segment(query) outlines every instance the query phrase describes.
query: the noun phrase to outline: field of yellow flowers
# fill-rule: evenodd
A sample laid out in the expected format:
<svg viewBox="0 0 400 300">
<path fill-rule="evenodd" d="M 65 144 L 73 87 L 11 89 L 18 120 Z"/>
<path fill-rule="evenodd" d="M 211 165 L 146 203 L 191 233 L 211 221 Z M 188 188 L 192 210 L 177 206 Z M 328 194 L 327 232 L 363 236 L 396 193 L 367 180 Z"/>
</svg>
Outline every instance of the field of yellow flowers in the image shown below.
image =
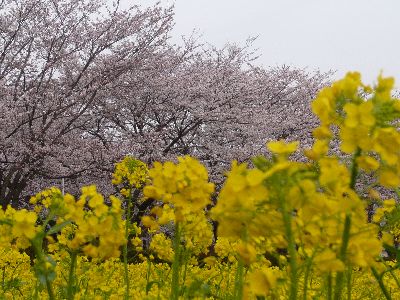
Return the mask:
<svg viewBox="0 0 400 300">
<path fill-rule="evenodd" d="M 92 186 L 83 187 L 79 198 L 65 193 L 54 187 L 43 191 L 31 198 L 32 210 L 8 208 L 0 213 L 0 298 L 9 299 L 400 299 L 399 263 L 400 211 L 398 204 L 400 193 L 400 134 L 399 130 L 400 100 L 391 97 L 394 79 L 379 77 L 375 87 L 362 84 L 359 73 L 354 72 L 321 91 L 312 104 L 312 110 L 320 118 L 320 126 L 313 130 L 315 142 L 311 149 L 305 150 L 306 162 L 291 161 L 288 157 L 298 149 L 298 142 L 273 141 L 267 144 L 271 157 L 253 157 L 252 166 L 234 161 L 221 189 L 217 194 L 213 183 L 209 182 L 206 168 L 194 158 L 187 156 L 178 158 L 177 162 L 155 163 L 150 169 L 141 161 L 128 157 L 116 165 L 112 181 L 119 193 L 106 199 Z M 334 144 L 340 145 L 340 155 L 331 149 Z"/>
</svg>

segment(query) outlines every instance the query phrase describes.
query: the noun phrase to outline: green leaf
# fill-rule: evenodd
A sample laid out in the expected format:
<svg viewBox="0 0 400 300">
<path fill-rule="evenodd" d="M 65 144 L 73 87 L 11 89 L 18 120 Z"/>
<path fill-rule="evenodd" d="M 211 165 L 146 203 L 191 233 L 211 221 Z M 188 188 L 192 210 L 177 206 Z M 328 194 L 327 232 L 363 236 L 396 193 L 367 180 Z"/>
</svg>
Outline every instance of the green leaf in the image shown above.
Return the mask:
<svg viewBox="0 0 400 300">
<path fill-rule="evenodd" d="M 160 282 L 156 281 L 151 281 L 147 283 L 146 288 L 146 294 L 148 294 L 148 293 L 154 284 L 158 284 L 157 285 L 160 289 Z"/>
<path fill-rule="evenodd" d="M 252 161 L 255 167 L 263 171 L 264 171 L 268 170 L 271 166 L 271 162 L 266 158 L 263 156 L 257 156 L 253 158 L 252 157 Z"/>
<path fill-rule="evenodd" d="M 68 220 L 70 221 L 66 221 L 62 223 L 56 225 L 52 227 L 48 230 L 46 234 L 49 235 L 60 232 L 64 227 L 72 223 L 72 221 Z"/>
</svg>

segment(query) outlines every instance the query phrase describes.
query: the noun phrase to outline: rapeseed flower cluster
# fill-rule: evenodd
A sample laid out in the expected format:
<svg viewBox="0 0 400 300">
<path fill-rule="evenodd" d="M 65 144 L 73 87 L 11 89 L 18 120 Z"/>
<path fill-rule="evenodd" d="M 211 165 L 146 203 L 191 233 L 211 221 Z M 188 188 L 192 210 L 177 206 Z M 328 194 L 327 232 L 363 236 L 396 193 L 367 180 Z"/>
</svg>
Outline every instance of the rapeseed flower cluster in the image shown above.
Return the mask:
<svg viewBox="0 0 400 300">
<path fill-rule="evenodd" d="M 95 186 L 87 186 L 82 188 L 81 196 L 77 200 L 70 194 L 62 195 L 61 191 L 54 187 L 39 193 L 31 198 L 30 202 L 35 205 L 35 209 L 38 213 L 45 214 L 45 224 L 53 220 L 59 225 L 61 234 L 59 236 L 56 244 L 50 247 L 64 247 L 70 251 L 82 252 L 86 255 L 95 258 L 119 257 L 120 253 L 119 247 L 125 242 L 123 233 L 124 223 L 122 216 L 121 201 L 112 195 L 110 198 L 111 205 L 106 204 L 103 196 L 98 193 Z"/>
<path fill-rule="evenodd" d="M 320 118 L 321 124 L 313 133 L 316 140 L 313 147 L 305 152 L 311 163 L 300 163 L 287 161 L 290 154 L 296 151 L 298 142 L 286 143 L 282 141 L 274 141 L 266 144 L 273 156 L 272 161 L 262 157 L 254 159 L 255 168 L 248 168 L 246 164 L 239 164 L 234 162 L 221 191 L 216 205 L 212 211 L 212 216 L 219 222 L 218 235 L 242 241 L 236 250 L 243 263 L 251 269 L 250 265 L 263 258 L 262 254 L 268 251 L 276 252 L 282 248 L 288 249 L 289 261 L 288 275 L 290 288 L 290 298 L 295 299 L 297 295 L 297 270 L 303 266 L 335 279 L 335 293 L 341 293 L 343 285 L 344 271 L 356 267 L 377 267 L 383 244 L 379 236 L 380 227 L 375 224 L 366 222 L 365 211 L 368 203 L 361 198 L 355 188 L 359 172 L 377 172 L 378 183 L 388 188 L 399 188 L 399 170 L 400 132 L 391 124 L 399 115 L 398 100 L 390 98 L 390 91 L 393 85 L 390 80 L 379 77 L 376 89 L 362 85 L 359 73 L 349 73 L 345 78 L 322 90 L 312 104 L 313 112 Z M 328 155 L 330 143 L 334 136 L 334 132 L 339 132 L 340 148 L 345 155 L 354 155 L 349 165 L 340 157 Z M 361 92 L 372 94 L 367 98 L 363 97 Z M 258 247 L 260 240 L 265 249 Z"/>
<path fill-rule="evenodd" d="M 67 214 L 64 220 L 68 220 L 68 217 L 73 215 L 75 217 L 73 220 L 74 224 L 69 226 L 74 227 L 73 234 L 60 243 L 74 250 L 80 249 L 88 256 L 98 258 L 119 257 L 120 253 L 120 246 L 125 243 L 124 234 L 124 222 L 122 219 L 121 203 L 117 197 L 111 197 L 111 206 L 105 204 L 103 196 L 97 192 L 95 186 L 89 186 L 82 189 L 82 193 L 78 201 L 70 202 L 70 206 L 73 207 L 71 214 Z M 86 206 L 90 209 L 82 209 Z"/>
<path fill-rule="evenodd" d="M 132 188 L 141 189 L 147 181 L 148 177 L 148 168 L 146 164 L 141 161 L 136 159 L 131 156 L 126 156 L 123 160 L 116 164 L 115 169 L 112 175 L 112 184 L 119 188 L 119 192 L 124 196 L 127 197 L 131 196 Z"/>
<path fill-rule="evenodd" d="M 208 173 L 205 167 L 197 160 L 189 156 L 178 157 L 178 164 L 167 162 L 163 164 L 155 161 L 154 168 L 150 169 L 149 174 L 152 180 L 152 185 L 147 185 L 144 189 L 144 194 L 146 197 L 153 198 L 172 205 L 175 209 L 176 215 L 176 221 L 180 221 L 179 213 L 196 212 L 205 208 L 210 203 L 210 197 L 214 190 L 214 184 L 208 181 Z"/>
<path fill-rule="evenodd" d="M 214 191 L 214 185 L 208 181 L 208 173 L 205 167 L 197 160 L 189 156 L 178 158 L 178 164 L 167 162 L 163 164 L 156 162 L 153 167 L 149 172 L 152 183 L 144 187 L 143 193 L 145 197 L 156 199 L 162 204 L 153 208 L 151 216 L 146 216 L 142 218 L 143 224 L 153 230 L 158 230 L 160 226 L 170 223 L 180 226 L 180 235 L 185 241 L 186 248 L 197 254 L 205 252 L 212 242 L 213 238 L 211 225 L 205 214 L 205 209 L 207 205 L 211 204 L 211 195 Z"/>
<path fill-rule="evenodd" d="M 36 225 L 37 217 L 36 213 L 25 209 L 17 210 L 8 205 L 6 211 L 0 210 L 0 247 L 6 248 L 11 246 L 16 249 L 27 249 L 30 245 L 30 241 L 37 235 L 38 229 Z"/>
</svg>

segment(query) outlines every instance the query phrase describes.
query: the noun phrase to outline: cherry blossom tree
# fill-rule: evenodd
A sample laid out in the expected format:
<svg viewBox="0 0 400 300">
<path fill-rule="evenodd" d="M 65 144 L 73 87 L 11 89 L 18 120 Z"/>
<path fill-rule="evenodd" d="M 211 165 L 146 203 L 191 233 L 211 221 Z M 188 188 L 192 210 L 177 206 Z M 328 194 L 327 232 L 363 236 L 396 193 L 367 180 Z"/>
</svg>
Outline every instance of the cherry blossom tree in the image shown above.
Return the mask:
<svg viewBox="0 0 400 300">
<path fill-rule="evenodd" d="M 266 141 L 272 139 L 301 139 L 305 144 L 310 143 L 310 126 L 315 121 L 308 106 L 316 92 L 327 82 L 329 74 L 286 67 L 265 68 L 254 66 L 255 55 L 251 50 L 251 39 L 244 46 L 228 45 L 221 49 L 200 44 L 196 39 L 186 39 L 183 46 L 171 45 L 168 40 L 173 20 L 173 8 L 163 8 L 159 5 L 143 9 L 137 6 L 122 11 L 117 2 L 110 7 L 100 1 L 80 0 L 0 0 L 0 200 L 3 208 L 9 204 L 17 206 L 27 202 L 22 200 L 43 187 L 60 183 L 61 179 L 65 180 L 68 191 L 74 193 L 83 184 L 96 183 L 103 192 L 111 193 L 110 178 L 114 163 L 128 153 L 148 163 L 158 160 L 174 159 L 178 155 L 190 154 L 197 157 L 207 165 L 215 181 L 220 182 L 222 171 L 229 167 L 231 159 L 248 160 L 250 156 L 262 152 Z"/>
<path fill-rule="evenodd" d="M 148 56 L 163 49 L 172 23 L 172 10 L 154 6 L 143 10 L 136 6 L 128 10 L 121 10 L 117 2 L 112 6 L 105 5 L 102 1 L 80 0 L 0 0 L 0 7 L 0 129 L 0 199 L 3 207 L 17 200 L 28 185 L 34 189 L 34 185 L 42 180 L 57 180 L 61 178 L 76 178 L 82 175 L 101 175 L 103 168 L 110 164 L 114 147 L 85 128 L 94 126 L 99 118 L 93 112 L 101 92 L 126 73 L 139 69 Z"/>
<path fill-rule="evenodd" d="M 188 46 L 186 50 L 155 58 L 160 63 L 149 66 L 148 73 L 140 77 L 127 74 L 119 88 L 112 91 L 115 100 L 104 103 L 100 115 L 105 116 L 103 125 L 113 129 L 111 135 L 126 149 L 134 149 L 134 155 L 149 163 L 155 160 L 173 159 L 178 155 L 189 154 L 197 157 L 207 164 L 215 180 L 220 182 L 222 171 L 228 167 L 232 159 L 247 160 L 252 156 L 263 151 L 267 139 L 297 138 L 303 141 L 304 146 L 311 144 L 310 126 L 315 125 L 317 120 L 312 115 L 309 103 L 316 93 L 327 81 L 329 74 L 317 72 L 309 73 L 305 70 L 295 69 L 286 66 L 268 69 L 252 66 L 254 56 L 250 50 L 251 42 L 243 47 L 228 45 L 221 49 Z"/>
</svg>

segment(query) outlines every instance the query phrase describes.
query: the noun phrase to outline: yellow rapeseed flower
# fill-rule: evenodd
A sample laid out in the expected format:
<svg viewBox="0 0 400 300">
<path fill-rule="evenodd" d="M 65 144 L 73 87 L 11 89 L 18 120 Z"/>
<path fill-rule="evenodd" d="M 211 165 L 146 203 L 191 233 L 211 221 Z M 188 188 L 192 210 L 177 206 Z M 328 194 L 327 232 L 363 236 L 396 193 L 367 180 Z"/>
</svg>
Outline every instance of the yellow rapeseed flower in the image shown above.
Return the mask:
<svg viewBox="0 0 400 300">
<path fill-rule="evenodd" d="M 236 246 L 236 250 L 240 257 L 246 265 L 250 265 L 251 263 L 256 261 L 257 257 L 257 253 L 255 247 L 248 243 L 241 243 Z"/>
<path fill-rule="evenodd" d="M 393 77 L 383 77 L 381 73 L 378 77 L 378 81 L 376 86 L 375 87 L 375 100 L 379 102 L 386 102 L 391 100 L 391 92 L 394 86 L 395 81 Z"/>
<path fill-rule="evenodd" d="M 384 186 L 390 188 L 396 188 L 400 186 L 400 176 L 394 172 L 388 169 L 384 169 L 379 172 L 379 183 Z"/>
<path fill-rule="evenodd" d="M 298 141 L 287 143 L 284 141 L 280 140 L 278 141 L 272 141 L 267 143 L 267 148 L 273 153 L 279 155 L 288 155 L 296 151 L 298 147 L 299 143 Z"/>
<path fill-rule="evenodd" d="M 379 128 L 375 131 L 373 139 L 373 148 L 381 157 L 387 164 L 392 165 L 398 162 L 400 153 L 400 134 L 395 128 L 391 127 L 387 127 L 385 128 Z"/>
<path fill-rule="evenodd" d="M 270 268 L 266 268 L 264 267 L 261 269 L 253 272 L 249 274 L 248 279 L 249 289 L 254 295 L 266 297 L 271 290 L 275 288 L 277 284 L 278 274 L 277 270 Z"/>
<path fill-rule="evenodd" d="M 353 103 L 346 103 L 343 109 L 346 112 L 345 125 L 350 128 L 355 128 L 361 125 L 368 127 L 372 127 L 375 123 L 375 118 L 373 114 L 373 105 L 372 101 L 367 101 L 357 105 Z"/>
<path fill-rule="evenodd" d="M 357 157 L 356 161 L 359 168 L 363 169 L 364 171 L 369 172 L 377 170 L 379 167 L 379 162 L 374 158 L 370 156 L 363 155 L 358 157 Z"/>
<path fill-rule="evenodd" d="M 326 249 L 319 253 L 314 257 L 314 262 L 318 270 L 324 273 L 336 272 L 340 271 L 344 271 L 345 267 L 344 263 L 339 259 L 337 257 L 335 252 L 334 252 L 330 249 Z"/>
<path fill-rule="evenodd" d="M 17 210 L 13 216 L 13 220 L 12 233 L 14 237 L 25 237 L 29 239 L 33 239 L 36 234 L 36 223 L 37 217 L 36 213 L 25 210 L 27 209 L 23 209 L 21 210 Z"/>
</svg>

